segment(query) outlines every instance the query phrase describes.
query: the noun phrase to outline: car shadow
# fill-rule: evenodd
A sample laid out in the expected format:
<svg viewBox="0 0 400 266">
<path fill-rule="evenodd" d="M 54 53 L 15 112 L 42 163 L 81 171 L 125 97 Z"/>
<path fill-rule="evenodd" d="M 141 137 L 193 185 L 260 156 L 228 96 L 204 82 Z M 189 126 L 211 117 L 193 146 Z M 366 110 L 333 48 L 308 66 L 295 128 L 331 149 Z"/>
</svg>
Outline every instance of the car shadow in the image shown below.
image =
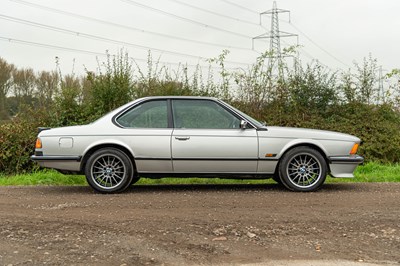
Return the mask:
<svg viewBox="0 0 400 266">
<path fill-rule="evenodd" d="M 145 185 L 137 184 L 130 187 L 120 194 L 150 193 L 159 192 L 186 192 L 190 191 L 203 192 L 213 191 L 220 192 L 230 192 L 245 191 L 249 192 L 254 191 L 261 192 L 259 191 L 286 193 L 293 193 L 285 188 L 284 186 L 277 184 L 267 184 L 167 184 Z M 41 187 L 35 187 L 43 193 L 48 194 L 96 194 L 100 195 L 102 193 L 95 192 L 90 186 L 45 186 Z M 335 183 L 331 184 L 324 184 L 321 189 L 313 193 L 325 193 L 343 191 L 353 191 L 357 190 L 357 183 Z"/>
<path fill-rule="evenodd" d="M 264 191 L 283 192 L 294 193 L 286 189 L 283 185 L 277 184 L 272 184 L 267 184 L 181 184 L 183 185 L 178 184 L 168 185 L 170 184 L 150 185 L 134 185 L 126 190 L 124 193 L 151 192 L 159 192 L 166 191 L 170 192 L 183 191 L 235 191 Z M 324 192 L 347 191 L 353 191 L 357 185 L 356 183 L 335 183 L 333 184 L 325 184 L 317 191 L 314 193 Z"/>
</svg>

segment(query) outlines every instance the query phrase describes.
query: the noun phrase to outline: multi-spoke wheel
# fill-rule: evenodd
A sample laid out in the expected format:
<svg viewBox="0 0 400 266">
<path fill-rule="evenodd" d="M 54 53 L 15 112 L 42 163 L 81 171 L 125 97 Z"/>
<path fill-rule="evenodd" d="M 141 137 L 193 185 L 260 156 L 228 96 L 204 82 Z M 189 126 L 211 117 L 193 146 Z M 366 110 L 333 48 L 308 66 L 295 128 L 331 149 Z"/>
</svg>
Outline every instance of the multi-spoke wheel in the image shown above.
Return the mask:
<svg viewBox="0 0 400 266">
<path fill-rule="evenodd" d="M 131 184 L 133 176 L 133 166 L 129 157 L 123 152 L 114 148 L 105 148 L 97 151 L 91 155 L 86 164 L 85 171 L 86 178 L 91 187 L 100 192 L 106 193 L 119 192 L 124 190 Z"/>
<path fill-rule="evenodd" d="M 326 162 L 319 152 L 309 147 L 296 147 L 285 154 L 282 159 L 279 166 L 279 172 L 282 183 L 289 189 L 295 191 L 315 191 L 324 183 L 327 173 L 327 167 Z"/>
</svg>

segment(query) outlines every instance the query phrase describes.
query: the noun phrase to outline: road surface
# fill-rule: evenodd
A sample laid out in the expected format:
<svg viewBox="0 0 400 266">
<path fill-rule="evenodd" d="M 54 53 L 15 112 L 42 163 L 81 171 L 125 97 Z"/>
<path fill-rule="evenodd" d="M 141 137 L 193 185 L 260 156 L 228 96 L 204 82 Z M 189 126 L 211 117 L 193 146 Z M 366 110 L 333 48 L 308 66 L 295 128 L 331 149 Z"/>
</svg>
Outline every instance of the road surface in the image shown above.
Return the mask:
<svg viewBox="0 0 400 266">
<path fill-rule="evenodd" d="M 0 187 L 0 265 L 69 265 L 240 265 L 244 264 L 267 265 L 400 265 L 400 183 L 342 183 L 324 185 L 320 191 L 312 193 L 293 193 L 273 184 L 261 185 L 181 185 L 133 186 L 124 194 L 104 195 L 95 193 L 88 187 L 47 186 L 29 187 Z"/>
</svg>

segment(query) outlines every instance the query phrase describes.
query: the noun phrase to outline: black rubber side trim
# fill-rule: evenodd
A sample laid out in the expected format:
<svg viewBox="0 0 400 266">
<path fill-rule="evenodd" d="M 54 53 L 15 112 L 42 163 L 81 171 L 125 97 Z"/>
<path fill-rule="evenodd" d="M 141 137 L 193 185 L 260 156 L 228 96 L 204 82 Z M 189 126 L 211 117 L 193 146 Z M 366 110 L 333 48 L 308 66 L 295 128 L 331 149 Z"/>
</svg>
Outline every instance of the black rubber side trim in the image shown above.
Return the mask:
<svg viewBox="0 0 400 266">
<path fill-rule="evenodd" d="M 34 161 L 75 161 L 80 162 L 82 157 L 83 156 L 38 156 L 34 155 L 29 158 Z"/>
<path fill-rule="evenodd" d="M 178 161 L 277 161 L 280 159 L 272 158 L 224 158 L 165 158 L 145 157 L 135 157 L 135 160 L 158 160 L 163 161 L 167 160 L 167 161 L 171 160 Z"/>
<path fill-rule="evenodd" d="M 364 162 L 364 158 L 361 156 L 355 155 L 357 156 L 339 156 L 329 157 L 329 163 L 338 163 L 347 164 L 345 163 L 353 164 L 355 163 L 360 164 Z"/>
</svg>

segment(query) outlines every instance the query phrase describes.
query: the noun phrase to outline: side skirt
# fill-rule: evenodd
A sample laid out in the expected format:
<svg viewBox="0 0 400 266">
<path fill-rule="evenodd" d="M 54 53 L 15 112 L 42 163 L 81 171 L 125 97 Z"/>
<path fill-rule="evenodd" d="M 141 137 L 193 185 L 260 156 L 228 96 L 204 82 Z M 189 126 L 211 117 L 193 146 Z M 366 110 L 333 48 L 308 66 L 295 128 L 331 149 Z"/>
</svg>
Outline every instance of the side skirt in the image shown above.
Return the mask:
<svg viewBox="0 0 400 266">
<path fill-rule="evenodd" d="M 256 174 L 236 173 L 232 174 L 226 173 L 205 173 L 207 174 L 201 173 L 155 173 L 157 174 L 151 173 L 139 173 L 138 176 L 141 177 L 155 179 L 166 178 L 170 177 L 177 178 L 212 178 L 235 179 L 265 179 L 272 178 L 274 174 Z"/>
</svg>

